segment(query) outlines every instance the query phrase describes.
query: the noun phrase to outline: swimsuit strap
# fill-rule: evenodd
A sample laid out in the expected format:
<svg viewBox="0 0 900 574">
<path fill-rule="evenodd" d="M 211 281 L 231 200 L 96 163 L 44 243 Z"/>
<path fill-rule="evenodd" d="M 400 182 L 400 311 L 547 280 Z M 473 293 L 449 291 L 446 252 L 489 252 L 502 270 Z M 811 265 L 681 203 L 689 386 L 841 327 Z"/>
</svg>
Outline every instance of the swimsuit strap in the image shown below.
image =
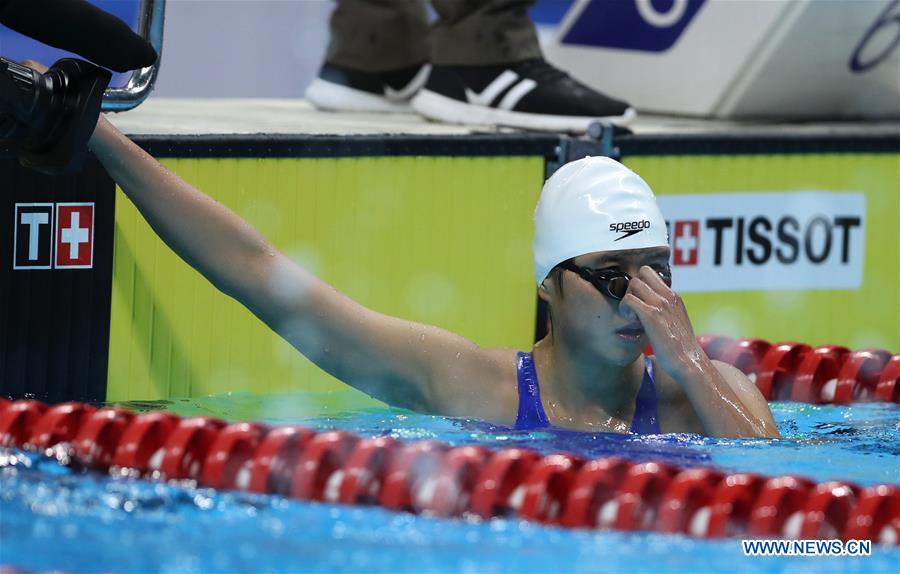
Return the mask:
<svg viewBox="0 0 900 574">
<path fill-rule="evenodd" d="M 536 371 L 534 365 L 532 353 L 528 352 L 518 352 L 517 357 L 517 374 L 519 403 L 515 429 L 523 430 L 548 427 L 550 424 L 542 405 Z"/>
<path fill-rule="evenodd" d="M 637 396 L 633 421 L 630 430 L 631 434 L 660 434 L 660 429 L 658 419 L 658 400 L 654 383 L 654 366 L 652 360 L 645 356 L 645 367 L 643 379 Z"/>
<path fill-rule="evenodd" d="M 550 424 L 542 405 L 539 386 L 532 353 L 520 351 L 517 355 L 517 376 L 519 403 L 515 429 L 524 430 L 549 427 Z M 645 367 L 643 379 L 636 400 L 635 412 L 630 432 L 634 434 L 660 434 L 658 419 L 658 402 L 654 382 L 654 367 L 650 358 L 645 356 Z"/>
</svg>

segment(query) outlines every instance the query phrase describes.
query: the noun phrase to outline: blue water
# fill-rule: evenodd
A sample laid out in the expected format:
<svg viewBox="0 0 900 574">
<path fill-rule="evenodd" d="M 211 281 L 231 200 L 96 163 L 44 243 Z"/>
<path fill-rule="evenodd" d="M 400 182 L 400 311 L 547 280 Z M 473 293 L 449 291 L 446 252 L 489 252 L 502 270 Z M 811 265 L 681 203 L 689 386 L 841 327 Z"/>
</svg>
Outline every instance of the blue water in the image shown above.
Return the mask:
<svg viewBox="0 0 900 574">
<path fill-rule="evenodd" d="M 0 462 L 0 563 L 34 571 L 103 572 L 657 572 L 898 572 L 900 549 L 876 548 L 870 557 L 751 558 L 743 556 L 738 540 L 709 541 L 671 535 L 566 530 L 515 520 L 496 520 L 482 523 L 428 518 L 378 509 L 310 503 L 270 496 L 222 492 L 73 472 L 52 460 L 9 450 Z M 818 480 L 841 479 L 863 484 L 900 483 L 900 406 L 882 404 L 832 408 L 781 402 L 772 406 L 784 438 L 777 440 L 716 440 L 687 435 L 634 438 L 579 433 L 515 432 L 472 421 L 428 416 L 346 400 L 333 401 L 309 393 L 277 397 L 233 395 L 165 404 L 180 415 L 205 414 L 230 418 L 254 418 L 276 423 L 301 423 L 318 429 L 342 428 L 366 435 L 388 434 L 406 440 L 430 438 L 456 444 L 480 443 L 495 447 L 525 445 L 543 452 L 565 451 L 591 457 L 615 453 L 635 459 L 664 459 L 683 466 L 710 465 L 732 471 L 802 475 Z"/>
</svg>

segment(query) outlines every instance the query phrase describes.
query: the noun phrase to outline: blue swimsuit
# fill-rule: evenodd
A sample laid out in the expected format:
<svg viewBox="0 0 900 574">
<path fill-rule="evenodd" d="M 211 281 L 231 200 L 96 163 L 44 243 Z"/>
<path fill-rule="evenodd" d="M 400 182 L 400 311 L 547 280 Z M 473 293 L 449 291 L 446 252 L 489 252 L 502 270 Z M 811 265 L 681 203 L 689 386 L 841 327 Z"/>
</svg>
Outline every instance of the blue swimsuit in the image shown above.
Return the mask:
<svg viewBox="0 0 900 574">
<path fill-rule="evenodd" d="M 550 423 L 545 413 L 541 402 L 540 391 L 532 354 L 520 351 L 517 356 L 517 370 L 519 403 L 515 429 L 525 430 L 551 427 Z M 634 434 L 660 434 L 658 419 L 658 403 L 654 385 L 653 364 L 649 357 L 645 357 L 645 371 L 637 397 L 634 418 L 629 431 Z"/>
</svg>

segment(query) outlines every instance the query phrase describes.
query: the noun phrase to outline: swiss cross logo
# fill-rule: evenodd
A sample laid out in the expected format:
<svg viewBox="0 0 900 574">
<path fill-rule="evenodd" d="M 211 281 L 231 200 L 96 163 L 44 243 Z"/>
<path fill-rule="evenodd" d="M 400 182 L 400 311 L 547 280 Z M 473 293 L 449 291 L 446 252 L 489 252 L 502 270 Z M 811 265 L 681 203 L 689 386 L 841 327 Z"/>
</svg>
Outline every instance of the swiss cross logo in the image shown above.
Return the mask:
<svg viewBox="0 0 900 574">
<path fill-rule="evenodd" d="M 697 265 L 698 261 L 700 226 L 699 220 L 683 220 L 674 222 L 673 247 L 673 265 Z"/>
<path fill-rule="evenodd" d="M 94 203 L 58 203 L 57 208 L 55 243 L 56 254 L 55 263 L 56 268 L 92 268 L 93 244 L 94 210 Z"/>
<path fill-rule="evenodd" d="M 84 269 L 93 267 L 94 211 L 95 203 L 16 203 L 15 208 L 14 260 L 13 268 L 19 270 L 52 269 Z"/>
</svg>

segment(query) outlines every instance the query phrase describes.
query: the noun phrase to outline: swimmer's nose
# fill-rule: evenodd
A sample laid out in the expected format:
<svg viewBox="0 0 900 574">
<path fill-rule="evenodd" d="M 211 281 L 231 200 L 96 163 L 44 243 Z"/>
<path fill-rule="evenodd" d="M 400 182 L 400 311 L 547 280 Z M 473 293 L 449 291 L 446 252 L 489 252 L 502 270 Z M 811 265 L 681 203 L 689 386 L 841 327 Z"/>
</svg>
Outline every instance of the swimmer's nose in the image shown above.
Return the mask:
<svg viewBox="0 0 900 574">
<path fill-rule="evenodd" d="M 629 323 L 634 322 L 639 323 L 639 319 L 633 309 L 626 303 L 622 301 L 618 301 L 618 310 L 620 315 L 629 321 Z"/>
</svg>

